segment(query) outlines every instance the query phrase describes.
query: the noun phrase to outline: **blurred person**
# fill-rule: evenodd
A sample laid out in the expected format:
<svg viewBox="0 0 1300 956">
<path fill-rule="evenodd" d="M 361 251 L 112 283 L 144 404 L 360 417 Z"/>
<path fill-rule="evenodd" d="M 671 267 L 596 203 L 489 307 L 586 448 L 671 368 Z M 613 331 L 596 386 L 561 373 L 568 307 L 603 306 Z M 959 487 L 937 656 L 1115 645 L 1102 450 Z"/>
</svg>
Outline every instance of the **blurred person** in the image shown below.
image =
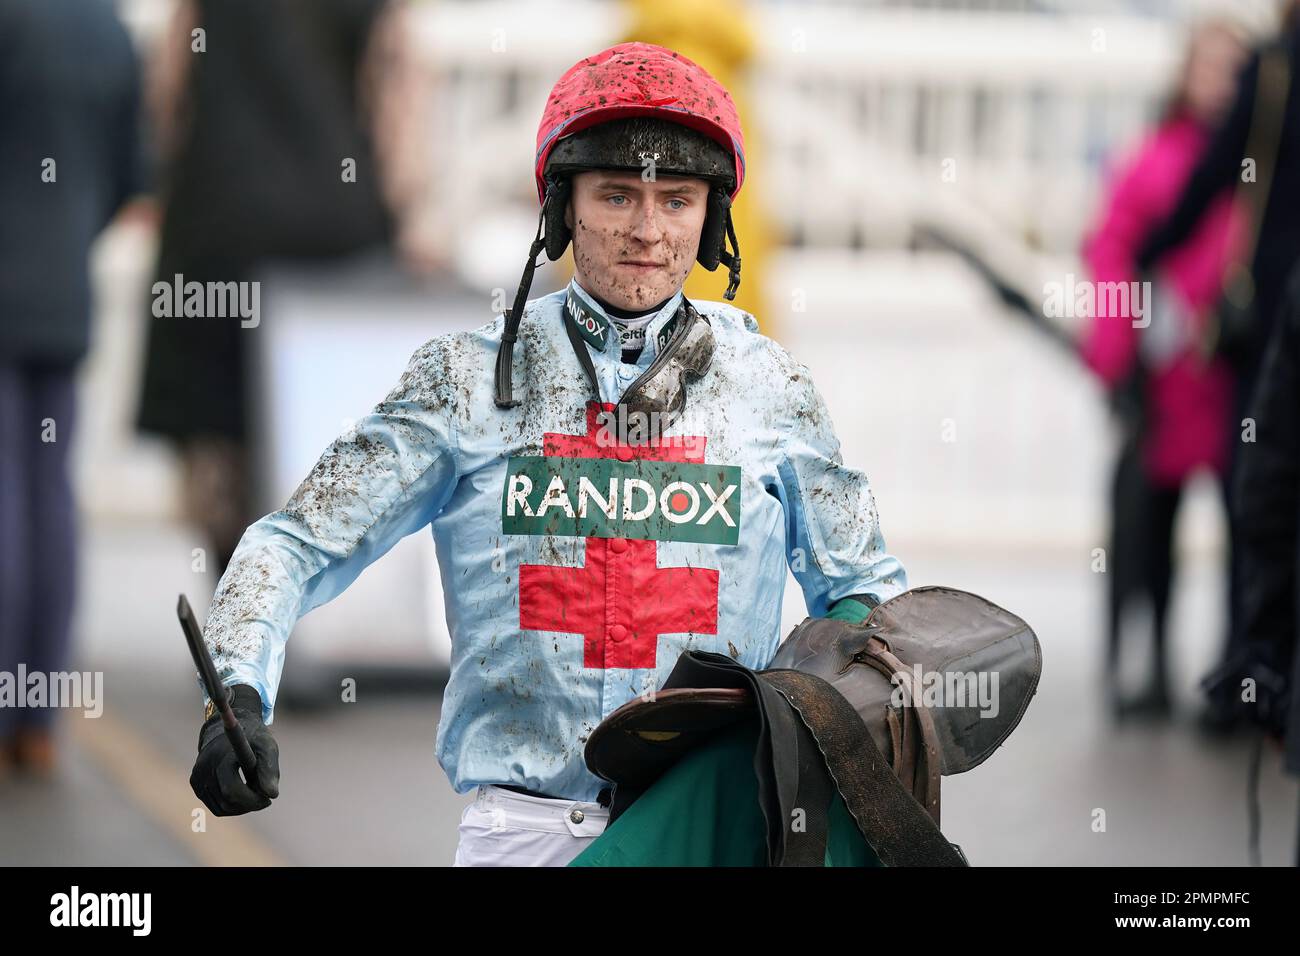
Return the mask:
<svg viewBox="0 0 1300 956">
<path fill-rule="evenodd" d="M 398 0 L 181 0 L 158 51 L 150 94 L 158 145 L 163 158 L 162 219 L 156 280 L 168 288 L 196 283 L 251 283 L 268 260 L 330 259 L 396 244 L 405 261 L 426 272 L 443 261 L 419 230 L 416 215 L 428 179 L 422 147 L 420 84 L 409 46 L 408 7 Z M 160 314 L 154 296 L 137 426 L 175 441 L 183 457 L 183 492 L 187 517 L 205 531 L 221 572 L 251 516 L 248 477 L 250 331 L 239 318 Z"/>
<path fill-rule="evenodd" d="M 1227 669 L 1225 692 L 1238 696 L 1249 719 L 1283 742 L 1285 770 L 1300 776 L 1300 658 L 1295 652 L 1300 626 L 1300 267 L 1294 271 L 1261 368 L 1260 379 L 1249 410 L 1257 425 L 1256 441 L 1242 446 L 1234 499 L 1239 525 L 1244 589 L 1241 648 Z M 1248 696 L 1244 692 L 1243 678 L 1252 678 L 1256 684 Z M 1300 866 L 1300 844 L 1295 863 Z"/>
<path fill-rule="evenodd" d="M 75 374 L 91 343 L 91 293 L 88 255 L 94 239 L 127 202 L 144 191 L 146 174 L 139 142 L 139 70 L 131 41 L 108 0 L 0 0 L 0 551 L 0 673 L 52 673 L 67 670 L 78 564 L 75 502 L 69 474 L 69 450 L 77 433 Z M 52 707 L 11 707 L 0 701 L 0 775 L 16 765 L 47 775 L 55 764 Z"/>
<path fill-rule="evenodd" d="M 1192 237 L 1229 189 L 1234 189 L 1248 213 L 1241 263 L 1230 262 L 1212 317 L 1205 346 L 1228 359 L 1234 372 L 1231 406 L 1233 437 L 1229 444 L 1228 487 L 1233 486 L 1242 443 L 1241 437 L 1264 350 L 1281 300 L 1285 279 L 1300 253 L 1300 179 L 1292 174 L 1300 160 L 1300 99 L 1296 90 L 1296 66 L 1300 49 L 1300 1 L 1286 3 L 1281 35 L 1254 51 L 1240 76 L 1234 101 L 1208 142 L 1170 214 L 1152 227 L 1137 255 L 1138 270 L 1146 273 Z M 1228 527 L 1230 560 L 1229 623 L 1223 661 L 1234 657 L 1240 645 L 1241 598 L 1248 585 L 1235 556 L 1240 550 L 1235 512 L 1230 507 Z M 1238 725 L 1241 715 L 1231 695 L 1210 694 L 1200 722 L 1210 732 L 1228 732 Z"/>
<path fill-rule="evenodd" d="M 461 817 L 457 864 L 564 865 L 595 840 L 609 819 L 610 788 L 584 764 L 583 743 L 619 705 L 659 688 L 684 649 L 711 649 L 748 668 L 765 668 L 776 652 L 787 566 L 801 584 L 810 615 L 848 624 L 907 589 L 904 568 L 886 550 L 867 476 L 843 463 L 833 425 L 808 370 L 758 330 L 753 316 L 725 302 L 688 301 L 681 289 L 694 264 L 728 267 L 730 300 L 740 282 L 739 253 L 727 213 L 746 176 L 739 119 L 727 91 L 688 58 L 654 45 L 629 42 L 587 57 L 559 78 L 539 125 L 533 174 L 542 212 L 512 309 L 478 329 L 436 337 L 416 352 L 395 391 L 330 446 L 284 507 L 246 530 L 212 601 L 204 637 L 259 762 L 255 781 L 244 782 L 220 720 L 209 701 L 190 784 L 212 813 L 229 815 L 264 809 L 279 795 L 278 748 L 270 729 L 289 633 L 301 615 L 336 596 L 404 536 L 431 526 L 442 577 L 453 656 L 437 736 L 437 756 L 457 793 L 478 792 Z M 538 256 L 557 260 L 572 241 L 576 272 L 566 289 L 528 301 Z"/>
<path fill-rule="evenodd" d="M 1226 358 L 1205 358 L 1199 346 L 1225 271 L 1240 241 L 1242 223 L 1230 193 L 1221 193 L 1193 233 L 1164 259 L 1146 308 L 1149 325 L 1135 327 L 1134 302 L 1117 302 L 1098 294 L 1096 312 L 1083 340 L 1082 355 L 1106 387 L 1121 412 L 1122 440 L 1112 483 L 1106 680 L 1112 713 L 1118 717 L 1135 714 L 1167 715 L 1170 710 L 1166 653 L 1166 622 L 1174 564 L 1173 544 L 1176 515 L 1187 482 L 1199 470 L 1209 470 L 1222 484 L 1229 454 L 1232 371 Z M 1245 52 L 1236 32 L 1224 23 L 1207 22 L 1192 30 L 1176 91 L 1160 123 L 1111 173 L 1099 218 L 1086 243 L 1083 255 L 1095 284 L 1130 283 L 1140 278 L 1135 259 L 1144 237 L 1169 213 L 1233 97 L 1235 76 Z M 1153 641 L 1150 680 L 1135 700 L 1125 700 L 1120 690 L 1120 662 L 1125 613 L 1136 600 L 1150 607 Z"/>
</svg>

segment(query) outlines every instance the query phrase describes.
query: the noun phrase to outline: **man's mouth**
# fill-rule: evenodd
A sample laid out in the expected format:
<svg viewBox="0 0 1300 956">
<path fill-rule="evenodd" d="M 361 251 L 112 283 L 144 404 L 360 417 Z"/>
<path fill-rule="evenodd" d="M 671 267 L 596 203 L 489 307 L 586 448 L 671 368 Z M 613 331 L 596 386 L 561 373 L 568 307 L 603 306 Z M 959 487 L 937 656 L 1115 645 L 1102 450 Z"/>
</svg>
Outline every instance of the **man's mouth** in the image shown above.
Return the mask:
<svg viewBox="0 0 1300 956">
<path fill-rule="evenodd" d="M 663 264 L 653 262 L 631 261 L 623 261 L 619 264 L 641 269 L 645 269 L 662 268 Z"/>
</svg>

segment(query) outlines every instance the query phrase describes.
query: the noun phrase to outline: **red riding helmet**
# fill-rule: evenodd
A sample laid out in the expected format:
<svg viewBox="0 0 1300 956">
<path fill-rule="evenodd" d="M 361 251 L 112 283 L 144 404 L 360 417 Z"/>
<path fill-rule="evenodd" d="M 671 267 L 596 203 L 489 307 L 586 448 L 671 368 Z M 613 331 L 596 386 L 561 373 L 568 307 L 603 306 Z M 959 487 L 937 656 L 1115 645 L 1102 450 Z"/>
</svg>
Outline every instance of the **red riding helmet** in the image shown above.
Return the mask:
<svg viewBox="0 0 1300 956">
<path fill-rule="evenodd" d="M 696 259 L 711 272 L 722 262 L 729 267 L 729 283 L 723 298 L 733 300 L 740 281 L 741 260 L 729 209 L 745 176 L 744 144 L 739 118 L 730 94 L 702 68 L 684 56 L 657 45 L 633 42 L 620 44 L 580 61 L 563 74 L 550 93 L 538 131 L 535 174 L 541 210 L 537 232 L 512 309 L 508 310 L 496 367 L 496 405 L 506 408 L 515 406 L 510 385 L 513 346 L 539 254 L 544 249 L 552 262 L 562 255 L 572 236 L 564 221 L 573 172 L 590 169 L 642 170 L 652 164 L 656 173 L 702 178 L 712 183 Z"/>
<path fill-rule="evenodd" d="M 620 44 L 580 61 L 565 73 L 552 89 L 538 129 L 535 171 L 539 201 L 545 201 L 547 161 L 558 140 L 603 122 L 639 116 L 657 117 L 693 129 L 722 146 L 732 160 L 734 182 L 728 197 L 734 201 L 743 183 L 745 167 L 743 138 L 739 118 L 730 94 L 704 70 L 689 59 L 663 47 L 637 42 Z"/>
</svg>

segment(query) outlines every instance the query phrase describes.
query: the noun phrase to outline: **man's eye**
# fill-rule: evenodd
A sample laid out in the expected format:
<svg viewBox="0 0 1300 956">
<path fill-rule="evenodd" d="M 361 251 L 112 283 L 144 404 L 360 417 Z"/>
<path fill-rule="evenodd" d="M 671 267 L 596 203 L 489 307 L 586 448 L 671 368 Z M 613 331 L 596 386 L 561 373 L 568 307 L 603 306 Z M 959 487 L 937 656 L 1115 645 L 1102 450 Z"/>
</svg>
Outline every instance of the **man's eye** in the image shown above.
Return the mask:
<svg viewBox="0 0 1300 956">
<path fill-rule="evenodd" d="M 628 198 L 620 194 L 609 197 L 609 201 L 613 202 L 616 200 L 625 200 Z M 616 205 L 621 205 L 625 203 L 616 203 Z"/>
<path fill-rule="evenodd" d="M 672 208 L 675 210 L 679 210 L 685 208 L 686 204 L 684 200 L 678 199 L 672 199 L 668 202 L 678 204 Z"/>
</svg>

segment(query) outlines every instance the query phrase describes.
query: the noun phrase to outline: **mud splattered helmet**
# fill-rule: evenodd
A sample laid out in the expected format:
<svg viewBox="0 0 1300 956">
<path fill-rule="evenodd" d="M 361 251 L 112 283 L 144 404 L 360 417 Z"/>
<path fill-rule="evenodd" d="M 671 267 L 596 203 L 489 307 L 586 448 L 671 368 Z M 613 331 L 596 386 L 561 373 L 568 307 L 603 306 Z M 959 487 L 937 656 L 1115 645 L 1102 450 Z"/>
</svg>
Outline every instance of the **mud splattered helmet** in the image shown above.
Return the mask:
<svg viewBox="0 0 1300 956">
<path fill-rule="evenodd" d="M 701 67 L 682 55 L 656 45 L 634 42 L 620 44 L 578 62 L 561 77 L 549 95 L 538 131 L 535 174 L 541 210 L 538 227 L 512 308 L 508 310 L 496 367 L 496 405 L 506 408 L 515 406 L 510 383 L 514 343 L 539 254 L 544 250 L 552 262 L 562 255 L 572 236 L 564 221 L 574 173 L 592 169 L 642 171 L 652 165 L 656 175 L 682 175 L 706 180 L 711 186 L 696 260 L 711 272 L 722 262 L 729 268 L 729 285 L 723 297 L 732 300 L 739 285 L 741 260 L 729 209 L 745 179 L 744 143 L 738 115 L 729 93 Z"/>
</svg>

